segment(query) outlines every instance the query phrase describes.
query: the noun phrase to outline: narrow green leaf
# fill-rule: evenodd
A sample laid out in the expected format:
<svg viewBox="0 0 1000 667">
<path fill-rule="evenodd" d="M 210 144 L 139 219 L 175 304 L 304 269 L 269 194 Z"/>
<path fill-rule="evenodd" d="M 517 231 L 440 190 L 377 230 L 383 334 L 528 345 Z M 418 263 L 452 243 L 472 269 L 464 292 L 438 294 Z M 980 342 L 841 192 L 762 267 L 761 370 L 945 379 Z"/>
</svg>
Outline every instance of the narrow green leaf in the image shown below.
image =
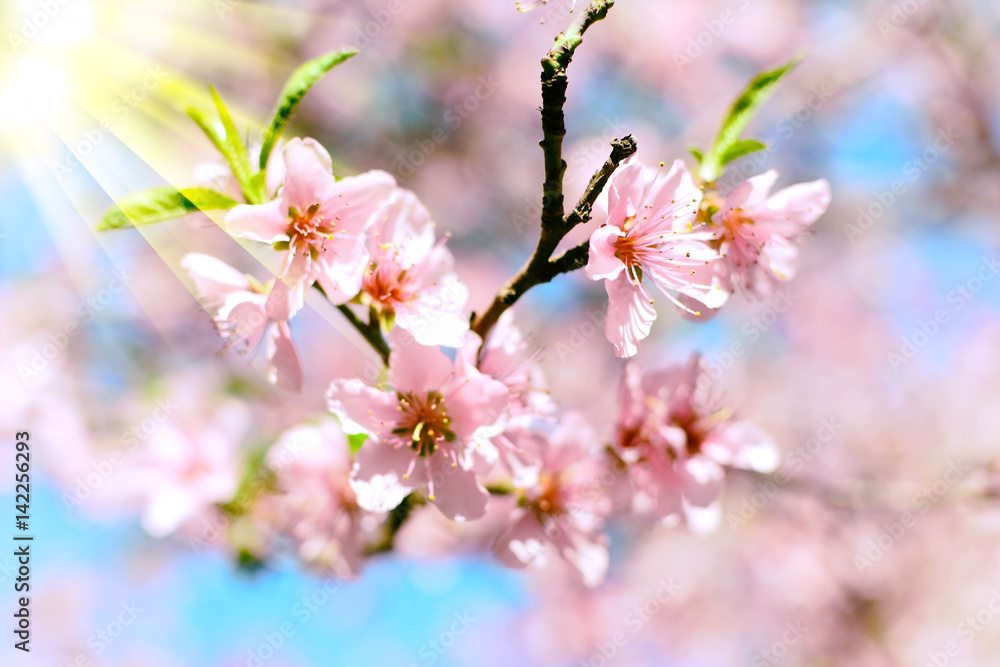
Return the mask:
<svg viewBox="0 0 1000 667">
<path fill-rule="evenodd" d="M 186 113 L 199 127 L 210 140 L 219 152 L 225 155 L 227 151 L 225 137 L 221 125 L 214 121 L 210 120 L 202 110 L 193 107 L 187 109 Z"/>
<path fill-rule="evenodd" d="M 350 448 L 353 455 L 358 452 L 364 443 L 368 436 L 364 434 L 352 434 L 348 436 Z"/>
<path fill-rule="evenodd" d="M 97 230 L 102 231 L 150 224 L 184 216 L 192 212 L 217 209 L 227 209 L 237 205 L 236 201 L 224 194 L 209 189 L 197 188 L 184 189 L 179 191 L 168 185 L 132 194 L 116 202 L 116 206 L 107 213 L 98 225 Z"/>
<path fill-rule="evenodd" d="M 265 133 L 259 161 L 259 170 L 264 170 L 273 147 L 283 132 L 297 106 L 312 86 L 334 67 L 357 55 L 357 50 L 345 50 L 324 55 L 300 65 L 292 74 L 287 81 L 275 107 L 272 120 Z"/>
<path fill-rule="evenodd" d="M 719 134 L 712 147 L 706 155 L 702 163 L 700 174 L 703 180 L 711 182 L 718 178 L 721 172 L 721 167 L 725 164 L 722 159 L 732 145 L 739 141 L 742 134 L 758 108 L 775 90 L 780 79 L 800 62 L 802 56 L 797 56 L 788 63 L 774 70 L 762 72 L 753 79 L 733 103 L 721 126 Z"/>
<path fill-rule="evenodd" d="M 737 141 L 730 145 L 720 158 L 720 164 L 725 165 L 745 155 L 762 150 L 767 148 L 766 144 L 756 140 L 750 139 Z"/>
<path fill-rule="evenodd" d="M 699 164 L 703 163 L 704 157 L 702 151 L 698 148 L 693 146 L 688 148 L 688 150 L 692 156 L 696 159 Z"/>
<path fill-rule="evenodd" d="M 223 131 L 222 136 L 224 148 L 221 149 L 244 193 L 250 203 L 257 203 L 259 199 L 257 190 L 251 185 L 251 169 L 247 149 L 231 115 L 214 86 L 210 86 L 211 94 L 221 121 Z"/>
</svg>

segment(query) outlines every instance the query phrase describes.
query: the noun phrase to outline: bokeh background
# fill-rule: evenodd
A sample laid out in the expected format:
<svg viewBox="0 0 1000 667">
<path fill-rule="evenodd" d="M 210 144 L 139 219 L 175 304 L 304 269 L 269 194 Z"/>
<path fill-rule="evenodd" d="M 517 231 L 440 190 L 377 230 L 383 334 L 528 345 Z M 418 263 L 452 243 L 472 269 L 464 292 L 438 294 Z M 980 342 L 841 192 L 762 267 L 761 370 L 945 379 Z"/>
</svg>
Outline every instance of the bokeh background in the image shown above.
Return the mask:
<svg viewBox="0 0 1000 667">
<path fill-rule="evenodd" d="M 685 323 L 664 308 L 638 359 L 647 366 L 677 361 L 700 349 L 732 406 L 779 439 L 789 483 L 776 487 L 748 477 L 731 477 L 721 527 L 709 536 L 663 527 L 616 526 L 609 581 L 596 591 L 579 590 L 559 568 L 538 574 L 508 572 L 484 553 L 486 529 L 446 527 L 429 509 L 401 534 L 400 553 L 373 561 L 358 582 L 331 582 L 278 555 L 257 569 L 238 565 L 239 526 L 202 527 L 207 546 L 146 536 L 120 491 L 129 485 L 128 462 L 108 466 L 108 453 L 164 399 L 179 406 L 160 427 L 193 437 L 222 410 L 241 410 L 237 437 L 248 449 L 268 444 L 284 429 L 323 409 L 323 390 L 332 377 L 357 375 L 372 357 L 334 310 L 317 300 L 297 319 L 296 338 L 308 357 L 305 392 L 294 396 L 266 385 L 256 365 L 222 347 L 177 265 L 187 251 L 208 252 L 260 275 L 260 259 L 203 216 L 99 236 L 92 230 L 114 198 L 156 184 L 228 186 L 207 141 L 183 113 L 184 105 L 208 101 L 206 82 L 213 82 L 247 127 L 261 127 L 288 72 L 304 59 L 350 44 L 362 53 L 319 83 L 303 102 L 290 134 L 315 136 L 345 171 L 385 168 L 426 203 L 449 241 L 479 311 L 534 245 L 541 191 L 538 61 L 571 17 L 565 10 L 519 14 L 510 0 L 274 1 L 6 0 L 0 10 L 0 305 L 0 433 L 31 430 L 34 453 L 33 653 L 28 658 L 5 646 L 3 664 L 74 665 L 799 665 L 993 665 L 1000 650 L 1000 515 L 997 511 L 1000 393 L 998 92 L 1000 5 L 988 0 L 861 2 L 819 0 L 622 0 L 589 32 L 571 67 L 567 122 L 568 200 L 578 194 L 616 136 L 633 133 L 647 163 L 684 157 L 689 145 L 707 145 L 728 104 L 750 76 L 803 50 L 808 54 L 750 126 L 771 148 L 736 163 L 725 185 L 774 167 L 782 185 L 824 177 L 832 183 L 833 205 L 803 245 L 800 276 L 770 300 L 735 302 L 708 324 Z M 541 349 L 553 394 L 564 407 L 585 409 L 600 429 L 610 425 L 621 365 L 593 322 L 606 307 L 603 289 L 576 273 L 535 290 L 517 305 L 519 320 Z M 3 462 L 3 507 L 13 506 L 11 455 Z M 0 586 L 12 588 L 14 558 L 0 555 Z M 655 596 L 665 586 L 677 591 L 664 603 Z"/>
</svg>

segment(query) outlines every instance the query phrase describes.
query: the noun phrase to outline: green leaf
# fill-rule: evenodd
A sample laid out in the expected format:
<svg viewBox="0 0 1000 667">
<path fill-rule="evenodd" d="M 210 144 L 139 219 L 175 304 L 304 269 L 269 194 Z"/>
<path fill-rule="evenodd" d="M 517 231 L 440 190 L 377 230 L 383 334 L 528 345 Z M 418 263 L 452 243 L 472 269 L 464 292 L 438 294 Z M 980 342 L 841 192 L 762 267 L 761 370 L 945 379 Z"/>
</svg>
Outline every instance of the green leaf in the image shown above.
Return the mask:
<svg viewBox="0 0 1000 667">
<path fill-rule="evenodd" d="M 259 199 L 257 190 L 251 185 L 251 169 L 247 149 L 242 139 L 231 115 L 214 86 L 210 86 L 211 94 L 221 121 L 223 132 L 221 136 L 222 146 L 217 145 L 231 166 L 232 170 L 244 193 L 250 203 L 257 203 Z"/>
<path fill-rule="evenodd" d="M 775 90 L 780 79 L 800 62 L 802 56 L 797 56 L 789 62 L 774 70 L 763 72 L 755 77 L 733 103 L 721 126 L 720 131 L 710 151 L 706 154 L 701 166 L 700 175 L 704 181 L 711 182 L 717 179 L 724 164 L 723 157 L 740 138 L 758 108 Z"/>
<path fill-rule="evenodd" d="M 745 155 L 762 150 L 766 150 L 767 145 L 759 141 L 751 139 L 746 140 L 740 140 L 730 145 L 720 158 L 720 164 L 725 165 Z"/>
<path fill-rule="evenodd" d="M 689 153 L 696 159 L 699 164 L 703 163 L 704 157 L 702 151 L 698 148 L 693 146 L 688 148 Z"/>
<path fill-rule="evenodd" d="M 297 106 L 312 86 L 334 67 L 357 55 L 357 50 L 345 50 L 324 55 L 300 65 L 292 74 L 287 81 L 275 107 L 272 120 L 264 136 L 258 168 L 263 171 L 266 167 L 269 156 L 275 144 L 283 132 Z"/>
<path fill-rule="evenodd" d="M 350 448 L 353 455 L 358 452 L 364 443 L 367 438 L 367 434 L 349 434 L 348 437 Z"/>
<path fill-rule="evenodd" d="M 116 202 L 116 206 L 107 213 L 98 225 L 97 230 L 102 231 L 150 224 L 184 216 L 192 212 L 216 209 L 227 209 L 237 205 L 236 201 L 224 194 L 209 189 L 197 188 L 184 189 L 179 191 L 168 185 L 132 194 Z"/>
</svg>

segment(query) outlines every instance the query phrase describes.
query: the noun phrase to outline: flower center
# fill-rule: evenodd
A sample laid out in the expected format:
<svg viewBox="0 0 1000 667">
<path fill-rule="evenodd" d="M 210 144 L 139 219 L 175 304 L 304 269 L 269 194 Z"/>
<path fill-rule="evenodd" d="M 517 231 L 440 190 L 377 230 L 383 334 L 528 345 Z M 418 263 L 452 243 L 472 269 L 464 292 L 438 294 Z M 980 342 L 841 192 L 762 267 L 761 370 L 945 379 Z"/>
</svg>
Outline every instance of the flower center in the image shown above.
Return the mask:
<svg viewBox="0 0 1000 667">
<path fill-rule="evenodd" d="M 557 476 L 547 473 L 541 473 L 537 485 L 529 495 L 523 495 L 519 500 L 519 506 L 529 506 L 540 513 L 549 515 L 558 514 L 565 510 L 562 498 L 560 482 Z"/>
<path fill-rule="evenodd" d="M 398 392 L 399 409 L 404 413 L 392 433 L 400 437 L 416 452 L 423 457 L 433 454 L 442 442 L 453 442 L 456 436 L 449 428 L 451 421 L 447 414 L 441 394 L 430 390 L 424 398 L 409 392 Z"/>
</svg>

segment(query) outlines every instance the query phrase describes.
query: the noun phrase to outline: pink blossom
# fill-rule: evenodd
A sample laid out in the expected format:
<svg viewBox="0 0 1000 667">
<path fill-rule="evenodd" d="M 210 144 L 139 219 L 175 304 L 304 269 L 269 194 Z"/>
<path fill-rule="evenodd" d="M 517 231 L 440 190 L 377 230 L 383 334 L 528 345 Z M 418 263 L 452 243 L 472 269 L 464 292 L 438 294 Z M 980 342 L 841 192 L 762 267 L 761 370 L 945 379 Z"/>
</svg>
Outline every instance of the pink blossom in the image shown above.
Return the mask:
<svg viewBox="0 0 1000 667">
<path fill-rule="evenodd" d="M 746 421 L 734 421 L 730 410 L 719 407 L 709 394 L 710 388 L 696 353 L 687 363 L 644 375 L 634 363 L 626 366 L 619 397 L 619 414 L 614 449 L 628 468 L 635 487 L 634 508 L 661 518 L 711 506 L 721 493 L 727 466 L 765 472 L 774 470 L 778 462 L 777 448 L 769 436 L 756 426 Z"/>
<path fill-rule="evenodd" d="M 141 522 L 144 529 L 153 537 L 165 537 L 198 515 L 232 499 L 237 490 L 240 477 L 240 440 L 246 428 L 246 415 L 243 406 L 229 402 L 195 427 L 183 428 L 168 422 L 161 425 L 149 438 L 138 453 L 125 486 L 128 494 L 142 498 L 144 505 Z"/>
<path fill-rule="evenodd" d="M 211 313 L 220 335 L 228 339 L 227 347 L 243 343 L 245 353 L 255 350 L 265 337 L 268 380 L 289 391 L 301 391 L 304 373 L 286 316 L 288 310 L 281 305 L 290 298 L 288 287 L 276 280 L 270 288 L 263 286 L 216 258 L 192 252 L 183 258 L 181 264 L 191 275 L 199 298 Z"/>
<path fill-rule="evenodd" d="M 469 291 L 454 272 L 452 255 L 444 245 L 445 239 L 435 242 L 434 226 L 429 213 L 412 192 L 398 189 L 377 214 L 377 220 L 369 233 L 371 262 L 363 281 L 364 294 L 383 320 L 407 330 L 421 345 L 461 346 L 468 327 L 468 317 L 463 313 Z"/>
<path fill-rule="evenodd" d="M 478 518 L 484 513 L 489 495 L 476 479 L 476 471 L 485 472 L 485 465 L 495 461 L 496 451 L 488 439 L 502 431 L 509 393 L 503 384 L 483 374 L 460 355 L 453 361 L 438 348 L 418 345 L 406 332 L 396 329 L 390 333 L 391 348 L 387 384 L 374 389 L 357 380 L 334 380 L 328 394 L 330 410 L 339 417 L 346 432 L 367 434 L 370 438 L 358 451 L 351 481 L 361 506 L 371 511 L 387 511 L 398 505 L 408 493 L 427 485 L 430 499 L 448 516 L 457 520 Z"/>
<path fill-rule="evenodd" d="M 714 232 L 696 222 L 702 194 L 681 161 L 676 161 L 665 175 L 659 170 L 647 170 L 637 161 L 631 158 L 611 176 L 608 187 L 608 218 L 591 236 L 586 275 L 593 280 L 604 280 L 609 299 L 608 313 L 605 332 L 618 357 L 631 357 L 637 352 L 639 342 L 648 335 L 656 315 L 652 299 L 642 283 L 646 275 L 675 305 L 694 316 L 701 316 L 701 309 L 718 309 L 729 297 L 716 273 L 719 254 L 707 243 L 714 238 Z"/>
<path fill-rule="evenodd" d="M 364 534 L 376 524 L 376 517 L 360 508 L 349 480 L 353 463 L 347 438 L 334 420 L 328 418 L 315 425 L 302 425 L 286 431 L 268 451 L 267 462 L 269 469 L 275 472 L 279 494 L 262 497 L 275 524 L 295 541 L 298 554 L 304 562 L 329 570 L 339 577 L 353 577 L 359 573 L 364 549 Z"/>
<path fill-rule="evenodd" d="M 769 293 L 775 284 L 793 277 L 797 269 L 798 250 L 792 242 L 825 212 L 831 201 L 830 183 L 823 179 L 791 186 L 769 196 L 778 175 L 774 169 L 743 182 L 732 192 L 711 219 L 723 229 L 721 250 L 728 275 L 728 286 L 731 291 L 740 286 L 750 293 L 763 294 Z"/>
<path fill-rule="evenodd" d="M 461 350 L 470 363 L 475 363 L 477 358 L 480 371 L 501 382 L 507 387 L 510 397 L 507 424 L 507 429 L 515 428 L 522 429 L 533 426 L 538 420 L 550 418 L 557 408 L 547 389 L 547 382 L 539 362 L 539 357 L 514 323 L 513 310 L 507 310 L 501 316 L 481 347 L 475 338 Z M 516 482 L 529 485 L 536 481 L 541 460 L 530 439 L 519 439 L 516 443 L 504 433 L 494 438 L 493 443 L 497 446 L 501 460 Z"/>
<path fill-rule="evenodd" d="M 276 199 L 263 205 L 241 205 L 233 208 L 226 216 L 226 228 L 234 236 L 272 244 L 286 251 L 278 276 L 290 288 L 291 298 L 280 306 L 288 309 L 284 319 L 288 319 L 303 306 L 305 290 L 317 281 L 334 304 L 344 304 L 360 291 L 363 276 L 369 261 L 365 232 L 374 220 L 374 214 L 390 195 L 395 185 L 394 178 L 381 170 L 336 180 L 332 173 L 331 158 L 324 148 L 313 139 L 293 139 L 283 150 L 285 174 L 284 183 Z"/>
<path fill-rule="evenodd" d="M 518 506 L 512 514 L 509 527 L 497 538 L 495 549 L 501 561 L 512 568 L 544 567 L 552 550 L 568 562 L 587 586 L 595 586 L 603 580 L 609 564 L 608 540 L 601 531 L 605 517 L 611 510 L 611 502 L 601 491 L 600 475 L 603 469 L 595 455 L 596 442 L 592 430 L 581 415 L 569 413 L 550 437 L 541 431 L 519 430 L 509 432 L 514 442 L 533 441 L 526 446 L 541 452 L 542 468 L 535 484 L 518 490 Z"/>
</svg>

